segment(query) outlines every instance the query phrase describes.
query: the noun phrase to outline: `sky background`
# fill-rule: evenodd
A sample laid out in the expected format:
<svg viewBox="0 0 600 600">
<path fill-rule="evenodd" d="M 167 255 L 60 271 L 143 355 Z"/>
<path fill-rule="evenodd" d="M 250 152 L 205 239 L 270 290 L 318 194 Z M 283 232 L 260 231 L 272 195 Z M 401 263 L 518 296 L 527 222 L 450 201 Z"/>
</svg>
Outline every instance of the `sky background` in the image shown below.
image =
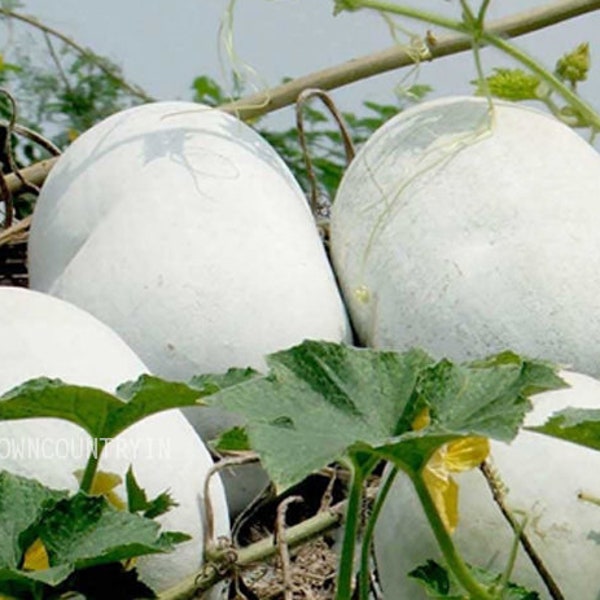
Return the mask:
<svg viewBox="0 0 600 600">
<path fill-rule="evenodd" d="M 190 85 L 196 75 L 209 74 L 227 88 L 229 63 L 219 60 L 218 30 L 228 7 L 228 0 L 25 0 L 22 12 L 31 14 L 122 66 L 127 77 L 158 99 L 190 99 Z M 260 87 L 277 85 L 283 77 L 298 76 L 389 47 L 394 42 L 387 27 L 379 16 L 364 12 L 332 16 L 332 0 L 237 0 L 233 36 L 236 54 L 257 73 L 253 84 Z M 594 13 L 519 39 L 518 43 L 551 68 L 559 56 L 583 41 L 591 41 L 593 57 L 600 52 L 600 41 L 594 44 L 600 25 L 600 13 Z M 422 64 L 418 73 L 418 82 L 433 85 L 433 96 L 472 92 L 469 82 L 476 76 L 469 53 Z M 364 99 L 385 103 L 394 101 L 393 89 L 407 75 L 408 69 L 377 77 L 334 91 L 334 98 L 343 110 L 359 110 Z M 495 18 L 543 4 L 538 0 L 492 0 L 489 16 Z M 459 13 L 459 0 L 412 0 L 404 3 L 456 17 Z M 581 87 L 581 93 L 596 106 L 600 107 L 600 68 L 593 70 L 591 80 Z M 491 50 L 484 53 L 486 72 L 495 66 L 512 64 Z M 293 113 L 285 109 L 270 119 L 274 126 L 288 127 L 293 125 Z M 402 21 L 414 33 L 423 35 L 428 27 L 416 22 Z M 38 52 L 45 52 L 40 43 Z"/>
</svg>

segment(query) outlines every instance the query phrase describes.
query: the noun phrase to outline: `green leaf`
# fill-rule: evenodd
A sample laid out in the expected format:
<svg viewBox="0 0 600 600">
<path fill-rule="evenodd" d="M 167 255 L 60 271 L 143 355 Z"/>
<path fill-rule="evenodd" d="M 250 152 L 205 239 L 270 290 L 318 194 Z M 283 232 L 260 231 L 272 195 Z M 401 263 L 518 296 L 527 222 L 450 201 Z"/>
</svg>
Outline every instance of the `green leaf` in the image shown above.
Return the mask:
<svg viewBox="0 0 600 600">
<path fill-rule="evenodd" d="M 144 517 L 152 519 L 167 512 L 172 508 L 178 505 L 166 491 L 162 493 L 152 500 L 148 501 L 145 491 L 140 487 L 135 478 L 133 473 L 132 466 L 127 470 L 126 479 L 126 485 L 128 501 L 128 510 L 131 512 L 142 512 Z"/>
<path fill-rule="evenodd" d="M 516 435 L 525 415 L 532 408 L 528 396 L 536 393 L 567 386 L 556 374 L 555 368 L 544 362 L 523 359 L 512 353 L 502 353 L 489 359 L 461 365 L 456 365 L 444 359 L 428 369 L 419 382 L 418 391 L 421 398 L 431 409 L 432 426 L 438 431 L 449 431 L 466 435 L 478 435 L 504 441 L 511 441 Z"/>
<path fill-rule="evenodd" d="M 427 595 L 432 598 L 443 598 L 447 600 L 462 600 L 466 597 L 463 589 L 447 569 L 433 560 L 428 560 L 425 564 L 418 567 L 409 573 L 409 577 L 413 578 L 423 586 Z M 537 592 L 530 591 L 514 583 L 508 583 L 500 596 L 504 600 L 540 600 Z M 470 566 L 469 569 L 479 582 L 490 587 L 494 586 L 499 587 L 503 576 L 484 569 Z"/>
<path fill-rule="evenodd" d="M 543 425 L 528 427 L 526 429 L 581 445 L 596 450 L 600 450 L 600 409 L 591 409 L 567 408 L 553 414 Z"/>
<path fill-rule="evenodd" d="M 213 445 L 214 449 L 217 451 L 246 451 L 251 449 L 250 443 L 248 438 L 248 434 L 245 428 L 237 426 L 226 431 L 220 435 L 220 436 Z"/>
<path fill-rule="evenodd" d="M 512 101 L 538 100 L 540 97 L 539 91 L 540 89 L 541 79 L 537 76 L 519 69 L 496 68 L 493 75 L 486 77 L 485 81 L 487 88 L 479 81 L 471 82 L 477 84 L 476 95 L 484 95 L 488 89 L 492 96 L 502 99 Z"/>
<path fill-rule="evenodd" d="M 60 380 L 42 377 L 28 381 L 4 394 L 0 399 L 0 419 L 4 420 L 43 417 L 52 417 L 66 419 L 82 427 L 94 437 L 104 437 L 105 425 L 107 415 L 120 409 L 123 403 L 110 394 L 98 389 L 66 384 Z"/>
<path fill-rule="evenodd" d="M 43 542 L 48 554 L 51 567 L 66 564 L 81 568 L 123 560 L 147 554 L 171 551 L 173 547 L 173 540 L 191 539 L 183 534 L 174 537 L 159 533 L 160 525 L 154 521 L 126 511 L 120 511 L 111 506 L 104 497 L 88 496 L 81 492 L 69 498 L 61 500 L 48 510 L 36 528 L 36 532 Z"/>
<path fill-rule="evenodd" d="M 46 417 L 53 417 L 66 419 L 85 429 L 95 439 L 111 439 L 142 418 L 164 410 L 186 406 L 195 406 L 203 404 L 201 397 L 214 392 L 219 388 L 194 389 L 183 383 L 165 381 L 159 378 L 143 374 L 138 380 L 120 385 L 116 396 L 102 390 L 90 387 L 67 384 L 57 379 L 40 378 L 31 380 L 4 394 L 0 400 L 0 420 Z"/>
<path fill-rule="evenodd" d="M 67 565 L 63 565 L 40 571 L 24 571 L 16 569 L 0 568 L 0 594 L 5 594 L 11 598 L 37 598 L 41 597 L 42 592 L 46 586 L 57 586 L 66 580 L 73 570 L 71 566 Z"/>
<path fill-rule="evenodd" d="M 0 568 L 16 568 L 20 565 L 24 552 L 33 540 L 32 536 L 23 534 L 38 521 L 45 509 L 65 497 L 67 492 L 50 490 L 35 480 L 25 478 L 2 470 L 0 474 Z"/>
<path fill-rule="evenodd" d="M 248 421 L 247 431 L 252 447 L 257 450 L 265 467 L 274 481 L 285 488 L 299 481 L 311 472 L 343 456 L 348 448 L 358 441 L 374 444 L 380 443 L 408 427 L 412 417 L 411 399 L 418 372 L 432 361 L 424 352 L 415 350 L 402 354 L 353 348 L 326 342 L 307 341 L 298 346 L 269 356 L 267 362 L 271 369 L 270 374 L 214 395 L 209 403 L 243 415 Z"/>
<path fill-rule="evenodd" d="M 128 508 L 129 512 L 137 512 L 145 510 L 147 507 L 148 503 L 145 491 L 138 484 L 133 472 L 132 466 L 130 466 L 126 474 L 125 482 L 126 486 Z"/>
<path fill-rule="evenodd" d="M 454 598 L 454 600 L 460 600 L 461 596 L 449 596 L 449 592 L 451 587 L 450 575 L 446 569 L 436 562 L 432 560 L 428 560 L 424 565 L 421 565 L 409 573 L 408 576 L 418 581 L 425 589 L 428 596 L 436 598 L 442 597 L 449 598 Z"/>
<path fill-rule="evenodd" d="M 211 78 L 207 76 L 200 76 L 195 78 L 192 84 L 192 88 L 194 91 L 194 96 L 193 101 L 206 104 L 210 106 L 217 106 L 226 102 L 227 98 L 220 86 Z"/>
<path fill-rule="evenodd" d="M 232 368 L 223 374 L 206 374 L 194 376 L 189 382 L 189 386 L 205 393 L 205 394 L 214 393 L 223 389 L 237 385 L 261 376 L 262 375 L 252 368 Z"/>
<path fill-rule="evenodd" d="M 228 389 L 211 397 L 209 403 L 242 415 L 247 421 L 246 429 L 251 446 L 259 453 L 262 463 L 275 483 L 282 487 L 290 486 L 328 463 L 359 453 L 374 453 L 414 470 L 419 470 L 435 449 L 450 440 L 469 435 L 479 435 L 508 441 L 515 436 L 530 405 L 527 395 L 565 385 L 546 363 L 524 360 L 512 353 L 505 353 L 479 363 L 456 365 L 444 360 L 436 364 L 420 349 L 400 353 L 354 348 L 326 342 L 307 341 L 291 349 L 270 355 L 267 360 L 270 370 L 268 375 Z M 431 425 L 423 430 L 411 431 L 416 414 L 425 407 L 430 409 Z"/>
</svg>

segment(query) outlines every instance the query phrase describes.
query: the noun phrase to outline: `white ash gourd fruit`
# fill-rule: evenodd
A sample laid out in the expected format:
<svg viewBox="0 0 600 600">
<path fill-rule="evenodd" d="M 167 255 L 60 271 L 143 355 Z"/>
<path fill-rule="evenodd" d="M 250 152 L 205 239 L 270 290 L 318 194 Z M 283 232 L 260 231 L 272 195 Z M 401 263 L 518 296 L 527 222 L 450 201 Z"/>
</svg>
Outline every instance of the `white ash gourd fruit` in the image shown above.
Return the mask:
<svg viewBox="0 0 600 600">
<path fill-rule="evenodd" d="M 158 102 L 119 112 L 81 135 L 63 154 L 45 182 L 35 209 L 29 244 L 30 286 L 72 302 L 90 312 L 117 331 L 156 375 L 182 380 L 201 373 L 222 372 L 231 367 L 265 368 L 264 355 L 296 344 L 307 338 L 337 341 L 350 339 L 346 313 L 315 224 L 300 187 L 275 151 L 254 131 L 235 118 L 215 109 L 187 102 Z M 185 412 L 206 440 L 234 422 L 217 412 Z M 239 503 L 230 495 L 230 501 L 239 508 L 249 499 L 244 491 Z"/>
<path fill-rule="evenodd" d="M 356 332 L 364 345 L 404 350 L 417 345 L 435 355 L 460 360 L 478 358 L 509 348 L 521 354 L 548 359 L 588 374 L 600 375 L 600 317 L 600 156 L 587 142 L 555 118 L 524 106 L 494 100 L 491 113 L 486 98 L 451 97 L 424 103 L 402 112 L 379 129 L 363 146 L 344 175 L 331 212 L 331 255 Z"/>
<path fill-rule="evenodd" d="M 41 293 L 19 288 L 2 287 L 0 294 L 0 393 L 4 393 L 27 380 L 42 376 L 61 379 L 69 383 L 98 387 L 113 393 L 117 385 L 147 372 L 147 368 L 117 334 L 93 317 L 75 306 Z M 134 425 L 106 446 L 99 464 L 100 471 L 116 473 L 123 478 L 131 463 L 137 481 L 152 499 L 167 489 L 179 505 L 158 519 L 164 530 L 184 531 L 194 538 L 178 546 L 173 553 L 138 558 L 136 564 L 142 580 L 156 590 L 164 590 L 197 571 L 201 567 L 203 487 L 206 475 L 213 463 L 207 449 L 179 410 L 170 410 L 150 416 Z M 78 483 L 73 473 L 85 466 L 90 446 L 89 435 L 73 423 L 58 419 L 43 418 L 0 422 L 0 469 L 38 480 L 52 488 L 76 491 Z M 219 536 L 229 533 L 228 513 L 223 488 L 217 476 L 212 482 L 211 495 L 215 516 L 215 530 Z M 124 485 L 114 490 L 125 500 Z"/>
<path fill-rule="evenodd" d="M 491 461 L 506 489 L 505 503 L 519 524 L 526 518 L 525 533 L 566 599 L 597 600 L 600 594 L 600 543 L 600 506 L 577 498 L 580 491 L 600 500 L 600 452 L 533 432 L 521 431 L 512 443 L 491 442 Z M 418 600 L 427 597 L 420 585 L 405 575 L 429 559 L 441 561 L 441 554 L 410 482 L 406 476 L 399 475 L 391 488 L 376 527 L 375 546 L 379 577 L 386 599 L 407 598 Z M 480 471 L 474 470 L 454 476 L 459 488 L 459 523 L 453 535 L 454 541 L 466 562 L 500 573 L 505 569 L 514 539 L 514 534 L 493 499 L 487 483 Z M 564 371 L 559 374 L 571 387 L 539 394 L 532 398 L 534 409 L 525 419 L 525 426 L 541 425 L 556 411 L 569 407 L 600 409 L 600 381 L 582 374 Z M 551 597 L 521 546 L 511 580 L 537 592 L 546 600 Z"/>
</svg>

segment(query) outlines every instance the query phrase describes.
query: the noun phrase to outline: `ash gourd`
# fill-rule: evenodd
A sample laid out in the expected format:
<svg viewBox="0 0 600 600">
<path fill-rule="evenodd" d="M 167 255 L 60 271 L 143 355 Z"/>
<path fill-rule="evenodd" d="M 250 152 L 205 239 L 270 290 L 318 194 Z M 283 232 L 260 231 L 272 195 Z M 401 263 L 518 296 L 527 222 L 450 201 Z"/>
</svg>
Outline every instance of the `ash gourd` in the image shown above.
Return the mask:
<svg viewBox="0 0 600 600">
<path fill-rule="evenodd" d="M 491 441 L 492 464 L 505 487 L 505 504 L 519 523 L 525 523 L 525 533 L 566 599 L 597 600 L 600 592 L 600 546 L 598 542 L 600 506 L 578 499 L 581 491 L 600 499 L 600 452 L 533 432 L 521 431 L 512 444 Z M 377 524 L 374 544 L 380 580 L 386 600 L 401 598 L 424 600 L 428 597 L 418 583 L 408 578 L 406 574 L 429 559 L 443 561 L 438 546 L 411 484 L 406 476 L 399 475 L 390 490 Z M 466 562 L 499 573 L 506 570 L 515 535 L 492 498 L 488 484 L 479 469 L 453 476 L 459 487 L 459 524 L 452 538 Z M 527 426 L 542 425 L 553 412 L 569 407 L 600 408 L 600 381 L 585 375 L 564 371 L 559 374 L 571 387 L 532 396 L 534 408 L 524 421 Z M 551 596 L 523 549 L 519 547 L 516 563 L 510 580 L 538 592 L 543 600 L 550 600 Z"/>
<path fill-rule="evenodd" d="M 340 341 L 350 339 L 345 310 L 313 220 L 300 187 L 275 151 L 254 131 L 230 115 L 202 105 L 180 102 L 161 102 L 121 111 L 79 136 L 59 160 L 42 188 L 34 215 L 29 244 L 30 286 L 67 300 L 89 311 L 119 333 L 155 374 L 172 379 L 187 379 L 196 374 L 225 371 L 231 367 L 265 368 L 264 355 L 295 345 L 306 338 Z M 237 476 L 227 489 L 233 512 L 240 510 L 266 482 L 253 468 L 247 477 Z M 185 412 L 204 439 L 210 439 L 237 421 L 206 408 Z"/>
<path fill-rule="evenodd" d="M 43 376 L 61 379 L 69 383 L 98 387 L 113 393 L 117 385 L 147 372 L 147 368 L 133 352 L 113 331 L 82 310 L 58 299 L 26 289 L 2 287 L 0 294 L 0 393 L 4 393 L 28 379 Z M 166 590 L 201 567 L 203 492 L 204 481 L 212 461 L 207 449 L 179 410 L 170 410 L 150 416 L 131 427 L 106 446 L 99 464 L 100 471 L 116 473 L 124 478 L 131 463 L 137 480 L 151 498 L 167 490 L 179 504 L 158 519 L 163 529 L 185 532 L 193 536 L 192 540 L 177 546 L 173 553 L 138 558 L 136 564 L 142 580 L 156 590 Z M 75 491 L 79 486 L 73 472 L 85 467 L 90 438 L 79 426 L 63 420 L 45 418 L 0 422 L 0 434 L 3 450 L 0 460 L 0 469 L 38 480 L 53 488 Z M 228 535 L 229 529 L 227 507 L 221 483 L 217 477 L 211 482 L 211 495 L 215 517 L 216 535 Z M 124 486 L 114 490 L 125 500 Z M 9 452 L 11 447 L 19 448 L 23 444 L 24 452 Z"/>
<path fill-rule="evenodd" d="M 478 358 L 509 348 L 521 354 L 546 359 L 579 371 L 561 373 L 572 388 L 535 395 L 527 424 L 541 423 L 554 411 L 569 406 L 600 408 L 600 382 L 588 376 L 600 374 L 600 174 L 600 157 L 581 137 L 552 117 L 524 106 L 495 101 L 491 113 L 485 99 L 448 98 L 418 105 L 389 121 L 364 145 L 343 177 L 331 214 L 331 246 L 333 262 L 358 336 L 364 345 L 401 350 L 418 345 L 436 356 L 462 360 Z M 598 507 L 577 499 L 582 489 L 599 498 L 600 452 L 522 430 L 511 445 L 492 442 L 492 459 L 507 490 L 506 503 L 520 519 L 527 518 L 527 533 L 567 599 L 596 600 L 600 591 L 600 546 L 597 542 Z M 429 558 L 440 558 L 436 543 L 409 482 L 403 477 L 394 484 L 377 526 L 375 548 L 385 598 L 425 598 L 423 591 L 405 575 Z M 454 537 L 466 561 L 502 572 L 515 537 L 499 512 L 479 471 L 458 475 L 460 522 Z M 538 590 L 544 599 L 549 597 L 538 575 L 520 550 L 512 580 Z"/>
<path fill-rule="evenodd" d="M 551 360 L 591 375 L 600 375 L 600 283 L 600 155 L 568 127 L 552 117 L 524 106 L 495 101 L 491 114 L 486 99 L 456 97 L 424 103 L 402 113 L 380 128 L 364 145 L 344 175 L 331 212 L 331 255 L 359 341 L 369 346 L 402 350 L 419 346 L 436 356 L 460 360 L 477 359 L 509 348 L 520 354 Z"/>
</svg>

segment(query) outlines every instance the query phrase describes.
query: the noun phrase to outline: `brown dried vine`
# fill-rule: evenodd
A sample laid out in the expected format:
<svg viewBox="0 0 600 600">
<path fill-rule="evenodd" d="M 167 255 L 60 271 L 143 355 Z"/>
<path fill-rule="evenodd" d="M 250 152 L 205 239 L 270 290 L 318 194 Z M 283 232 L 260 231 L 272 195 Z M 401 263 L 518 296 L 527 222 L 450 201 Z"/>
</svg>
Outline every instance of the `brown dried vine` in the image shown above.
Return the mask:
<svg viewBox="0 0 600 600">
<path fill-rule="evenodd" d="M 486 461 L 479 467 L 486 480 L 495 502 L 499 508 L 503 516 L 510 526 L 537 571 L 542 579 L 550 595 L 553 600 L 565 600 L 565 597 L 539 555 L 536 551 L 533 545 L 525 533 L 523 528 L 516 520 L 508 508 L 505 501 L 505 491 L 497 473 L 495 473 L 489 462 Z"/>
<path fill-rule="evenodd" d="M 309 88 L 302 91 L 298 96 L 296 103 L 296 122 L 299 141 L 304 159 L 310 187 L 310 205 L 313 215 L 317 220 L 319 208 L 319 195 L 316 177 L 314 172 L 305 134 L 304 117 L 304 106 L 311 99 L 315 97 L 319 98 L 327 108 L 337 124 L 343 141 L 347 164 L 349 164 L 354 157 L 355 151 L 349 130 L 346 124 L 343 116 L 328 93 L 323 90 L 314 88 Z"/>
</svg>

